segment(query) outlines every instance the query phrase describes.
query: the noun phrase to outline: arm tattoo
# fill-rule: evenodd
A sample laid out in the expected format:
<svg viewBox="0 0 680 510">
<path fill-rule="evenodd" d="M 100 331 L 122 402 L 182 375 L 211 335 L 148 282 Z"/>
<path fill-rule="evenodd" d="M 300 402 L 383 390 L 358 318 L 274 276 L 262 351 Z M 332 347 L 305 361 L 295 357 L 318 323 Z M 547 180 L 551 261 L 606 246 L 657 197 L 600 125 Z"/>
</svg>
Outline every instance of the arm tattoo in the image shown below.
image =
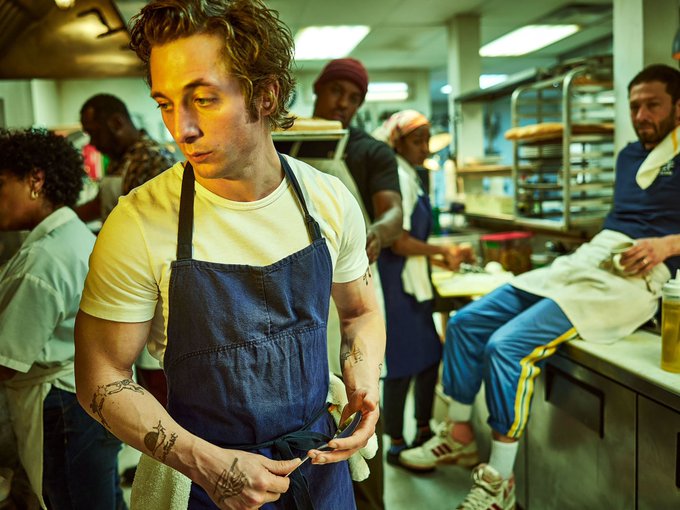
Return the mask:
<svg viewBox="0 0 680 510">
<path fill-rule="evenodd" d="M 363 353 L 355 344 L 350 351 L 343 352 L 341 355 L 341 364 L 349 360 L 351 365 L 355 365 L 363 360 Z"/>
<path fill-rule="evenodd" d="M 161 462 L 165 462 L 168 455 L 174 446 L 178 436 L 176 433 L 171 433 L 169 439 L 165 428 L 159 419 L 158 425 L 146 434 L 144 438 L 144 444 L 154 457 L 157 457 Z"/>
<path fill-rule="evenodd" d="M 370 277 L 371 279 L 372 277 L 372 275 L 370 270 L 370 266 L 369 266 L 363 276 L 363 278 L 365 285 L 368 285 Z"/>
<path fill-rule="evenodd" d="M 214 491 L 215 498 L 220 502 L 223 502 L 227 499 L 236 495 L 241 494 L 245 486 L 247 479 L 245 473 L 240 470 L 237 465 L 238 459 L 236 457 L 229 471 L 224 470 L 219 477 L 216 483 Z"/>
<path fill-rule="evenodd" d="M 97 415 L 102 425 L 110 429 L 110 426 L 103 415 L 104 404 L 108 396 L 121 392 L 125 390 L 130 390 L 136 393 L 145 394 L 144 389 L 139 385 L 135 383 L 130 379 L 125 379 L 102 386 L 98 386 L 94 394 L 90 407 L 93 413 Z"/>
</svg>

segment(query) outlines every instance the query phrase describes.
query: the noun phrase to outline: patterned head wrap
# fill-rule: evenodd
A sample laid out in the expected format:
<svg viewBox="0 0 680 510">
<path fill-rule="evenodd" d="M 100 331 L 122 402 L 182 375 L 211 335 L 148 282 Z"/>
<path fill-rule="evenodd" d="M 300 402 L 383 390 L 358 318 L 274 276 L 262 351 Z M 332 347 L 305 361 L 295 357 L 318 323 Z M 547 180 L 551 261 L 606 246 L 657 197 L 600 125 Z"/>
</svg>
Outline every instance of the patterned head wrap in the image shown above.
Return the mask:
<svg viewBox="0 0 680 510">
<path fill-rule="evenodd" d="M 420 127 L 430 124 L 427 118 L 420 112 L 410 109 L 397 112 L 384 122 L 382 129 L 384 140 L 393 148 L 399 139 L 407 135 Z"/>
</svg>

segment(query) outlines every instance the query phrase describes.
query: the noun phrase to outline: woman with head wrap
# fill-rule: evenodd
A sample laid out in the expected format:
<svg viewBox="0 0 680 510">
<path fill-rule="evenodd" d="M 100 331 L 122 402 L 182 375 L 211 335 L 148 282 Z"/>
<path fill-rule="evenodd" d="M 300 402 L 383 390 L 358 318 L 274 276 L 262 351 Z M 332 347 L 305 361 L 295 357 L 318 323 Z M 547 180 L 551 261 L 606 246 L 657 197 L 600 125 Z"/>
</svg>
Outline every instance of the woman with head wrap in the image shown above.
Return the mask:
<svg viewBox="0 0 680 510">
<path fill-rule="evenodd" d="M 382 136 L 397 154 L 403 211 L 402 234 L 391 247 L 382 251 L 378 263 L 384 291 L 387 324 L 386 375 L 383 388 L 383 413 L 385 420 L 385 430 L 392 440 L 387 457 L 388 463 L 400 465 L 399 453 L 409 447 L 403 436 L 404 406 L 411 380 L 415 379 L 415 414 L 418 430 L 411 446 L 419 446 L 433 435 L 429 425 L 432 414 L 434 393 L 441 356 L 441 343 L 433 322 L 433 294 L 428 267 L 428 257 L 436 257 L 440 265 L 452 270 L 457 269 L 461 262 L 471 255 L 471 251 L 460 248 L 436 245 L 427 243 L 432 221 L 431 206 L 414 167 L 422 164 L 429 153 L 430 124 L 426 117 L 415 110 L 405 110 L 394 114 L 382 126 Z"/>
</svg>

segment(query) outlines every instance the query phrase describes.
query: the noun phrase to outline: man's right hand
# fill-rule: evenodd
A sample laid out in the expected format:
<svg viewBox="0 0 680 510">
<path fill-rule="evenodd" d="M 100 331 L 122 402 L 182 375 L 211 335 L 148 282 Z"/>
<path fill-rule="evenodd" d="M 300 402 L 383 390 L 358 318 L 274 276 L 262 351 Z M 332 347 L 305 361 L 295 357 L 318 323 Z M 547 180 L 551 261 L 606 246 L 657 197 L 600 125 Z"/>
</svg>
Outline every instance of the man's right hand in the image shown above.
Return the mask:
<svg viewBox="0 0 680 510">
<path fill-rule="evenodd" d="M 257 509 L 267 503 L 276 501 L 289 489 L 290 480 L 285 476 L 300 463 L 299 459 L 283 461 L 275 461 L 261 455 L 235 450 L 218 449 L 214 463 L 217 469 L 203 473 L 205 479 L 197 481 L 206 491 L 218 508 L 225 510 L 246 510 Z M 196 468 L 205 471 L 200 465 Z"/>
</svg>

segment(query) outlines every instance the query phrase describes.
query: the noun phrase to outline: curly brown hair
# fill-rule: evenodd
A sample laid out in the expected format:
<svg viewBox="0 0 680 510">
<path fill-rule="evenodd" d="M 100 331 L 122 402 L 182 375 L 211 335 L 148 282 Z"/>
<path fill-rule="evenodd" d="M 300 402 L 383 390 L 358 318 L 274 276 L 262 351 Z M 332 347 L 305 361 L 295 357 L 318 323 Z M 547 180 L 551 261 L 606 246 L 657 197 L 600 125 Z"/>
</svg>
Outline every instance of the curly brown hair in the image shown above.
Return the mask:
<svg viewBox="0 0 680 510">
<path fill-rule="evenodd" d="M 224 54 L 228 62 L 231 74 L 239 81 L 251 119 L 258 119 L 258 102 L 266 93 L 274 108 L 268 119 L 271 128 L 289 128 L 295 119 L 289 114 L 287 107 L 295 82 L 290 69 L 293 58 L 293 40 L 289 29 L 279 18 L 277 12 L 266 7 L 261 0 L 156 0 L 147 5 L 132 19 L 130 46 L 146 65 L 147 79 L 150 84 L 149 63 L 152 48 L 181 38 L 199 34 L 218 34 L 224 37 Z M 272 84 L 278 84 L 274 94 L 266 88 Z"/>
</svg>

